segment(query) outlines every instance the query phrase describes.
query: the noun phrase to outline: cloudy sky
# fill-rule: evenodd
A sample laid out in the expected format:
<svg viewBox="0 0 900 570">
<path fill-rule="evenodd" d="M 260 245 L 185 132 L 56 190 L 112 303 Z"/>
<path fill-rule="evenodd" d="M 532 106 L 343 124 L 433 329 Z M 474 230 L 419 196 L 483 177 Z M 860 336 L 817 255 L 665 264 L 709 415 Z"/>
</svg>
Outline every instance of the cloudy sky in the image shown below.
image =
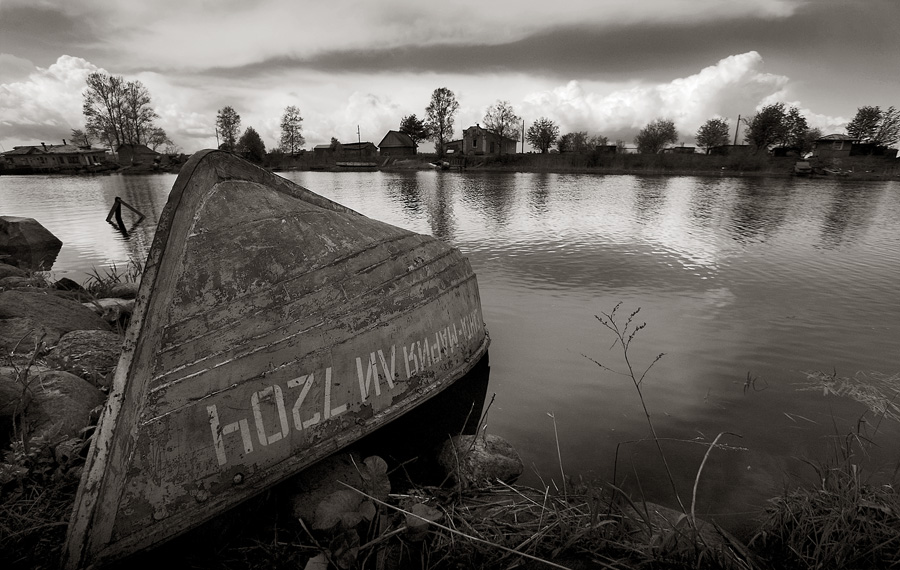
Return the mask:
<svg viewBox="0 0 900 570">
<path fill-rule="evenodd" d="M 60 141 L 82 125 L 81 96 L 86 75 L 96 70 L 139 80 L 149 88 L 160 124 L 186 153 L 215 145 L 215 111 L 229 104 L 240 114 L 243 128 L 253 125 L 269 148 L 277 145 L 279 117 L 288 104 L 300 107 L 307 149 L 330 140 L 356 141 L 358 125 L 363 139 L 376 143 L 408 113 L 423 117 L 434 88 L 451 88 L 460 103 L 455 132 L 482 120 L 488 105 L 507 99 L 528 124 L 543 115 L 555 121 L 563 132 L 581 130 L 631 142 L 639 127 L 658 117 L 672 118 L 686 145 L 706 118 L 723 117 L 733 126 L 738 115 L 749 116 L 762 104 L 779 101 L 799 107 L 810 123 L 828 133 L 841 131 L 860 105 L 900 106 L 900 0 L 453 0 L 445 3 L 416 0 L 160 0 L 145 2 L 83 0 L 0 0 L 0 151 L 21 144 Z"/>
</svg>

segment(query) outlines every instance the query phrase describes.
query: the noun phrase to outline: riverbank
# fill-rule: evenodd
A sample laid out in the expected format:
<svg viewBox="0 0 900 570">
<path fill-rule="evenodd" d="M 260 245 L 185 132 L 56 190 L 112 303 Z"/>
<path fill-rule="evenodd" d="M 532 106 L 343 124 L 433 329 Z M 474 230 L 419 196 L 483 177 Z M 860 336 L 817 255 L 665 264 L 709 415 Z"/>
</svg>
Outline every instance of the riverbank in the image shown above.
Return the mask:
<svg viewBox="0 0 900 570">
<path fill-rule="evenodd" d="M 765 154 L 744 153 L 733 155 L 678 154 L 674 153 L 652 155 L 632 154 L 593 153 L 557 153 L 539 154 L 531 153 L 496 156 L 474 156 L 449 161 L 449 171 L 467 171 L 593 174 L 615 174 L 686 176 L 785 177 L 795 176 L 795 164 L 800 160 L 796 157 L 776 157 Z M 854 156 L 835 160 L 808 159 L 812 177 L 858 180 L 900 180 L 900 160 L 874 156 Z M 438 160 L 435 154 L 419 154 L 412 157 L 385 157 L 368 170 L 399 171 L 434 170 Z M 265 165 L 275 170 L 320 170 L 341 171 L 350 170 L 332 163 L 317 161 L 309 153 L 270 162 Z"/>
<path fill-rule="evenodd" d="M 627 174 L 656 175 L 789 177 L 795 175 L 794 167 L 799 158 L 748 154 L 730 156 L 693 154 L 664 154 L 652 155 L 628 154 L 573 153 L 555 154 L 519 154 L 494 157 L 468 157 L 465 162 L 464 171 L 491 171 L 590 174 Z M 900 160 L 869 156 L 853 156 L 838 161 L 809 159 L 813 177 L 842 178 L 857 180 L 881 180 L 900 179 Z M 393 161 L 382 167 L 382 170 L 434 169 L 430 163 L 437 158 L 428 154 L 413 158 Z M 450 170 L 460 170 L 455 161 Z"/>
<path fill-rule="evenodd" d="M 281 485 L 194 531 L 128 563 L 129 567 L 256 568 L 292 567 L 391 568 L 603 567 L 608 568 L 658 567 L 763 568 L 828 567 L 888 567 L 898 563 L 900 499 L 891 485 L 868 485 L 854 458 L 864 441 L 848 436 L 827 464 L 816 464 L 819 486 L 790 488 L 771 502 L 766 518 L 747 536 L 735 537 L 695 517 L 691 500 L 677 511 L 624 495 L 614 482 L 587 480 L 560 467 L 561 477 L 545 474 L 546 484 L 539 489 L 493 480 L 475 485 L 410 476 L 418 459 L 399 459 L 389 447 L 369 448 L 355 462 L 371 484 L 344 490 L 341 503 L 329 503 L 337 518 L 330 524 L 316 524 L 316 515 L 302 523 L 293 507 L 297 483 Z M 139 272 L 97 277 L 84 284 L 46 282 L 41 276 L 4 266 L 0 278 L 0 313 L 6 326 L 14 319 L 20 336 L 10 335 L 12 345 L 4 347 L 3 365 L 19 388 L 18 397 L 33 399 L 49 378 L 79 385 L 78 393 L 104 394 L 127 326 L 127 302 L 102 301 L 130 296 Z M 84 402 L 84 422 L 63 434 L 39 430 L 40 422 L 28 421 L 31 437 L 12 437 L 0 464 L 0 553 L 12 568 L 54 568 L 103 396 Z M 85 320 L 76 325 L 46 320 L 38 314 L 62 314 L 64 305 Z M 73 348 L 65 337 L 75 333 L 90 340 Z M 41 336 L 19 327 L 40 322 Z M 702 463 L 697 472 L 698 485 L 703 486 Z M 387 461 L 371 459 L 376 453 Z M 474 430 L 483 435 L 482 423 Z"/>
</svg>

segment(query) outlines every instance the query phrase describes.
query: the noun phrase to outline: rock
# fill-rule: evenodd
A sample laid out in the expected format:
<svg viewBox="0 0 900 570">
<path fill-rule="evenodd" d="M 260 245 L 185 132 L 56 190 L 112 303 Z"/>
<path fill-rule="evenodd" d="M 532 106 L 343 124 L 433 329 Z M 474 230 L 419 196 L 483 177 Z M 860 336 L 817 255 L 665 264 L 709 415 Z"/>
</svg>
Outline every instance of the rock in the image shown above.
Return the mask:
<svg viewBox="0 0 900 570">
<path fill-rule="evenodd" d="M 61 247 L 62 242 L 33 218 L 10 216 L 0 216 L 0 250 L 11 251 L 22 249 Z"/>
<path fill-rule="evenodd" d="M 97 409 L 105 400 L 105 394 L 84 380 L 68 372 L 33 368 L 26 371 L 20 367 L 18 371 L 12 368 L 0 368 L 0 383 L 4 386 L 0 391 L 4 394 L 9 391 L 17 395 L 12 404 L 20 413 L 24 408 L 24 417 L 18 421 L 21 430 L 22 425 L 30 436 L 45 436 L 52 439 L 66 439 L 79 436 L 84 428 L 94 423 Z M 28 386 L 23 393 L 23 382 Z"/>
<path fill-rule="evenodd" d="M 6 277 L 0 278 L 0 289 L 22 288 L 41 287 L 45 284 L 40 278 L 17 276 L 10 276 Z"/>
<path fill-rule="evenodd" d="M 10 216 L 0 216 L 0 253 L 9 255 L 35 269 L 50 269 L 62 245 L 61 241 L 34 219 L 30 218 Z"/>
<path fill-rule="evenodd" d="M 27 272 L 17 267 L 4 263 L 0 263 L 0 279 L 8 277 L 27 277 Z"/>
<path fill-rule="evenodd" d="M 139 287 L 139 283 L 124 282 L 126 283 L 117 283 L 111 286 L 107 295 L 112 298 L 127 299 L 135 299 L 137 295 Z"/>
<path fill-rule="evenodd" d="M 98 314 L 104 321 L 110 323 L 120 323 L 126 326 L 134 310 L 135 299 L 128 300 L 117 298 L 104 298 L 91 301 L 82 305 Z"/>
<path fill-rule="evenodd" d="M 445 472 L 464 487 L 478 486 L 486 483 L 492 483 L 498 479 L 508 483 L 514 482 L 523 472 L 524 466 L 517 453 L 507 441 L 496 435 L 463 435 L 451 437 L 442 447 L 438 459 Z"/>
<path fill-rule="evenodd" d="M 342 453 L 327 457 L 294 477 L 287 484 L 289 491 L 293 514 L 311 525 L 314 520 L 316 507 L 327 497 L 336 491 L 340 491 L 348 489 L 340 481 L 359 489 L 363 488 L 363 482 L 356 465 L 362 465 L 362 458 L 357 453 Z"/>
<path fill-rule="evenodd" d="M 72 291 L 81 292 L 86 291 L 80 284 L 69 278 L 63 277 L 57 281 L 52 285 L 54 289 L 65 291 Z"/>
<path fill-rule="evenodd" d="M 57 344 L 46 357 L 47 363 L 62 370 L 75 374 L 100 388 L 108 388 L 112 379 L 111 373 L 117 364 L 121 352 L 123 339 L 119 334 L 110 331 L 92 330 L 78 330 L 69 332 L 62 336 Z"/>
<path fill-rule="evenodd" d="M 62 335 L 73 330 L 110 330 L 110 326 L 92 311 L 84 307 L 80 303 L 64 299 L 37 290 L 33 291 L 0 291 L 0 351 L 26 353 L 35 349 L 35 343 L 43 337 L 43 343 L 47 346 L 55 345 Z"/>
</svg>

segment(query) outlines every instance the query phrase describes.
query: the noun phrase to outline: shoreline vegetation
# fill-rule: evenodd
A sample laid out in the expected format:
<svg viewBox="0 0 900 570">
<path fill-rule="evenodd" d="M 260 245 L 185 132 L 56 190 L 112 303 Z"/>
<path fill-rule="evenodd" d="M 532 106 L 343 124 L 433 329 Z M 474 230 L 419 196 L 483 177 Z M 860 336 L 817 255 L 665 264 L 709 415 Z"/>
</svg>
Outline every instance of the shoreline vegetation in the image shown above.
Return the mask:
<svg viewBox="0 0 900 570">
<path fill-rule="evenodd" d="M 449 160 L 449 172 L 505 172 L 616 175 L 765 177 L 795 177 L 795 163 L 804 160 L 796 156 L 773 156 L 767 153 L 738 152 L 732 155 L 717 155 L 668 153 L 658 154 L 620 154 L 595 152 L 519 153 L 495 156 L 471 156 Z M 393 172 L 435 170 L 441 159 L 433 152 L 404 157 L 367 157 L 363 160 L 356 160 L 352 157 L 321 157 L 307 150 L 292 155 L 279 152 L 268 153 L 259 164 L 272 171 L 380 171 Z M 866 156 L 860 155 L 836 159 L 807 158 L 810 170 L 805 176 L 818 179 L 843 179 L 865 181 L 900 180 L 900 159 L 881 156 Z M 131 166 L 114 168 L 100 172 L 60 172 L 61 175 L 106 174 L 140 175 L 177 172 L 190 156 L 180 155 L 163 165 L 137 163 Z M 11 170 L 0 170 L 0 174 L 17 174 Z"/>
<path fill-rule="evenodd" d="M 877 484 L 869 480 L 860 466 L 871 443 L 861 418 L 856 432 L 836 436 L 824 462 L 807 462 L 815 474 L 815 485 L 797 483 L 770 501 L 754 530 L 739 538 L 694 515 L 694 502 L 705 461 L 719 450 L 721 434 L 708 444 L 708 453 L 697 469 L 693 500 L 682 502 L 673 482 L 673 509 L 643 501 L 622 491 L 617 481 L 588 480 L 577 474 L 567 474 L 561 459 L 559 480 L 549 479 L 538 489 L 499 479 L 468 481 L 452 473 L 415 479 L 417 457 L 400 461 L 387 448 L 380 451 L 391 463 L 373 456 L 349 460 L 349 477 L 336 471 L 324 478 L 341 487 L 315 504 L 313 520 L 299 518 L 295 492 L 305 486 L 289 480 L 173 541 L 123 561 L 122 568 L 302 568 L 309 570 L 367 568 L 386 570 L 405 568 L 731 568 L 742 569 L 833 568 L 886 568 L 900 565 L 900 500 L 895 481 Z M 76 436 L 29 432 L 29 424 L 14 416 L 8 444 L 0 453 L 0 554 L 10 568 L 56 568 L 97 414 L 92 413 L 90 424 Z M 108 275 L 95 274 L 81 289 L 68 282 L 63 290 L 42 280 L 41 274 L 19 275 L 0 284 L 0 293 L 35 294 L 104 306 L 103 297 L 140 277 L 140 270 L 114 271 Z M 619 365 L 634 384 L 646 414 L 651 439 L 658 440 L 641 393 L 641 382 L 662 355 L 642 369 L 629 359 L 629 344 L 645 326 L 636 320 L 639 309 L 627 317 L 615 314 L 618 307 L 596 318 L 620 347 Z M 4 350 L 0 367 L 13 372 L 22 396 L 16 411 L 27 410 L 26 398 L 41 370 L 54 367 L 42 336 L 30 345 Z M 102 388 L 113 372 L 84 366 L 87 359 L 72 355 L 56 362 L 80 363 L 79 376 Z M 482 426 L 491 408 L 489 403 L 470 441 L 491 441 Z M 117 312 L 114 331 L 121 338 L 127 325 L 127 316 Z M 870 423 L 897 418 L 882 414 Z M 84 356 L 96 353 L 95 347 L 82 348 Z M 613 370 L 587 356 L 603 369 Z"/>
</svg>

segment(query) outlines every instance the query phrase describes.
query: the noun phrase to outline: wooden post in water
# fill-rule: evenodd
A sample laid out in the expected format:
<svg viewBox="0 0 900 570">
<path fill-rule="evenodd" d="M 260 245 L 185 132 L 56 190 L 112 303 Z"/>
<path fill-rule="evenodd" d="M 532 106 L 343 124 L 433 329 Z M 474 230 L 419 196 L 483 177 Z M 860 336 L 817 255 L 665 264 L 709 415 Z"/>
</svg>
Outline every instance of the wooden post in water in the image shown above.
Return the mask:
<svg viewBox="0 0 900 570">
<path fill-rule="evenodd" d="M 108 214 L 106 221 L 111 224 L 111 218 L 115 217 L 116 222 L 120 230 L 125 230 L 125 226 L 121 214 L 121 210 L 123 205 L 134 213 L 138 215 L 138 219 L 135 221 L 135 225 L 141 222 L 146 216 L 117 196 L 111 209 Z"/>
</svg>

